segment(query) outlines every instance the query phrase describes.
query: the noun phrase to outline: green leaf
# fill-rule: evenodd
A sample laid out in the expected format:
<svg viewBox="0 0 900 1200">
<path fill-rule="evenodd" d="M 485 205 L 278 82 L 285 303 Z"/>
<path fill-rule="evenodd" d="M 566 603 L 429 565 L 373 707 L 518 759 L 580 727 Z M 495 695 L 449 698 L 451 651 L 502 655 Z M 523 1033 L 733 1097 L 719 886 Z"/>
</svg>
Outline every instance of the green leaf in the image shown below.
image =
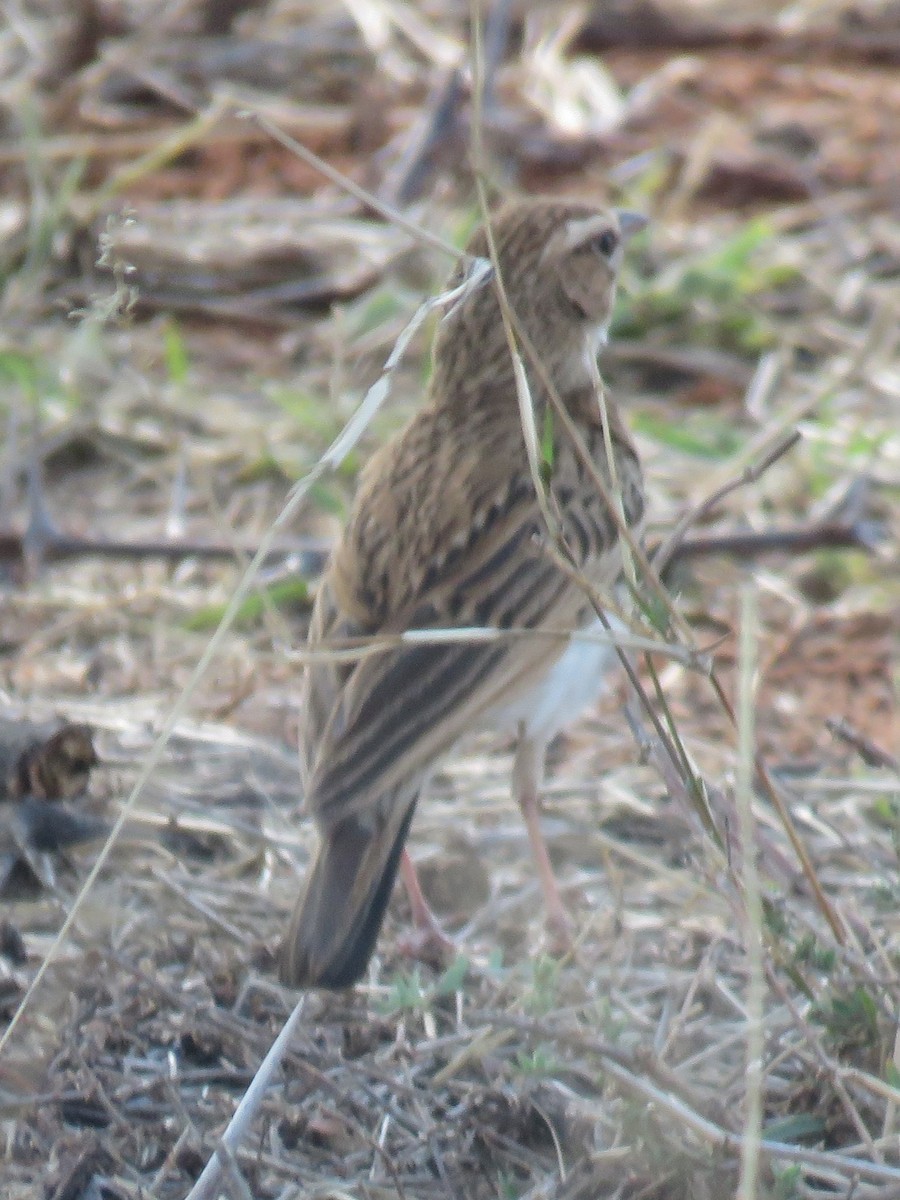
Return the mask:
<svg viewBox="0 0 900 1200">
<path fill-rule="evenodd" d="M 463 955 L 458 955 L 454 961 L 443 973 L 435 985 L 433 991 L 434 996 L 452 995 L 461 990 L 470 966 L 469 959 Z"/>
<path fill-rule="evenodd" d="M 813 1011 L 813 1015 L 824 1024 L 830 1039 L 840 1047 L 875 1045 L 878 1039 L 878 1012 L 876 1003 L 865 989 L 859 986 L 845 996 L 838 996 L 817 1006 Z"/>
<path fill-rule="evenodd" d="M 29 398 L 36 398 L 38 379 L 38 369 L 32 358 L 21 352 L 13 350 L 0 351 L 0 378 L 18 385 Z"/>
<path fill-rule="evenodd" d="M 669 610 L 662 598 L 652 594 L 648 594 L 638 591 L 633 591 L 633 597 L 640 611 L 652 629 L 662 638 L 666 638 L 670 630 L 670 615 Z"/>
<path fill-rule="evenodd" d="M 706 260 L 706 268 L 711 274 L 720 273 L 729 276 L 740 276 L 750 267 L 753 254 L 773 238 L 774 230 L 770 221 L 763 216 L 749 221 L 711 255 Z"/>
<path fill-rule="evenodd" d="M 530 1052 L 521 1049 L 516 1052 L 514 1060 L 517 1069 L 525 1075 L 546 1077 L 556 1069 L 558 1060 L 549 1046 L 541 1043 Z"/>
<path fill-rule="evenodd" d="M 354 332 L 357 337 L 376 328 L 403 313 L 405 308 L 403 301 L 393 288 L 385 287 L 370 294 L 359 311 L 355 313 Z"/>
<path fill-rule="evenodd" d="M 343 517 L 345 510 L 345 506 L 342 498 L 328 483 L 318 482 L 310 487 L 308 495 L 313 504 L 322 511 L 334 516 Z"/>
<path fill-rule="evenodd" d="M 170 317 L 163 326 L 163 338 L 165 362 L 170 381 L 179 385 L 184 383 L 188 372 L 189 364 L 189 358 L 185 342 L 178 324 Z"/>
<path fill-rule="evenodd" d="M 781 1170 L 773 1163 L 772 1167 L 775 1183 L 774 1200 L 798 1200 L 799 1194 L 799 1188 L 802 1182 L 802 1167 L 798 1164 L 793 1164 Z"/>
<path fill-rule="evenodd" d="M 692 431 L 684 422 L 671 421 L 648 412 L 636 414 L 632 425 L 640 432 L 663 444 L 688 455 L 710 461 L 720 461 L 736 453 L 744 440 L 736 429 L 722 425 L 710 426 L 704 433 Z"/>
<path fill-rule="evenodd" d="M 240 607 L 234 622 L 235 626 L 252 626 L 259 621 L 266 607 L 283 607 L 308 609 L 310 602 L 309 586 L 306 580 L 298 577 L 278 582 L 248 597 Z M 184 621 L 185 628 L 193 632 L 206 632 L 217 627 L 227 609 L 227 604 L 212 604 L 200 608 Z"/>
<path fill-rule="evenodd" d="M 548 1013 L 556 1006 L 559 982 L 560 963 L 546 954 L 540 954 L 532 962 L 532 983 L 531 988 L 524 998 L 524 1005 L 527 1011 L 539 1014 Z"/>
<path fill-rule="evenodd" d="M 776 938 L 781 939 L 785 938 L 789 931 L 787 921 L 781 908 L 772 903 L 770 899 L 763 897 L 763 916 L 767 928 Z"/>
<path fill-rule="evenodd" d="M 774 1120 L 764 1126 L 765 1136 L 768 1140 L 779 1141 L 785 1143 L 797 1143 L 804 1139 L 819 1138 L 825 1130 L 825 1124 L 822 1119 L 811 1114 L 801 1113 Z"/>
<path fill-rule="evenodd" d="M 384 1013 L 394 1013 L 400 1011 L 412 1011 L 424 1009 L 426 996 L 422 983 L 420 968 L 416 967 L 412 972 L 401 974 L 393 981 L 390 992 L 380 1007 Z"/>
<path fill-rule="evenodd" d="M 545 486 L 549 484 L 552 477 L 555 455 L 554 424 L 553 412 L 548 404 L 544 411 L 540 445 L 540 475 Z"/>
<path fill-rule="evenodd" d="M 267 390 L 268 398 L 286 413 L 303 433 L 314 435 L 318 439 L 331 441 L 340 428 L 341 422 L 333 407 L 328 400 L 319 394 L 296 387 L 276 387 Z"/>
<path fill-rule="evenodd" d="M 813 933 L 807 933 L 800 938 L 794 951 L 794 962 L 812 965 L 815 969 L 825 972 L 830 971 L 834 966 L 836 959 L 835 951 L 829 948 L 820 946 Z"/>
<path fill-rule="evenodd" d="M 240 484 L 252 483 L 270 479 L 280 483 L 294 479 L 296 475 L 288 473 L 276 457 L 269 450 L 264 450 L 257 458 L 246 463 L 236 474 L 235 479 Z"/>
</svg>

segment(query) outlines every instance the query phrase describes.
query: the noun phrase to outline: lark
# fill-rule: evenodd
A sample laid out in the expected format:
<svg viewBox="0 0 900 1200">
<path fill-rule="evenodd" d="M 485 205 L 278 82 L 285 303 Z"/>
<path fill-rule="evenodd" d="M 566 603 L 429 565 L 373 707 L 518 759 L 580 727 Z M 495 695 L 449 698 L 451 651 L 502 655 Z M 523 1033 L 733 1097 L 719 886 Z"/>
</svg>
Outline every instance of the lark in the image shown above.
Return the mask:
<svg viewBox="0 0 900 1200">
<path fill-rule="evenodd" d="M 521 352 L 537 428 L 543 434 L 546 495 L 542 506 L 526 449 L 512 357 L 494 277 L 485 277 L 448 310 L 435 332 L 432 378 L 424 406 L 366 466 L 349 519 L 316 596 L 309 633 L 310 648 L 382 637 L 387 648 L 352 661 L 317 654 L 306 672 L 301 715 L 301 752 L 306 802 L 319 830 L 319 845 L 282 948 L 281 980 L 291 986 L 341 988 L 360 980 L 372 956 L 398 869 L 407 883 L 417 918 L 428 919 L 405 844 L 419 799 L 436 765 L 469 733 L 485 728 L 514 729 L 518 738 L 511 786 L 523 814 L 551 926 L 563 930 L 568 920 L 539 824 L 539 797 L 547 745 L 602 689 L 606 647 L 570 637 L 598 620 L 583 583 L 608 591 L 621 573 L 620 528 L 565 428 L 552 415 L 551 388 L 576 425 L 596 470 L 620 499 L 620 518 L 637 529 L 645 507 L 639 459 L 613 398 L 598 395 L 597 354 L 606 340 L 625 244 L 645 218 L 581 201 L 536 199 L 509 203 L 490 219 L 499 270 L 523 347 L 532 347 L 541 366 Z M 476 627 L 499 630 L 495 639 L 399 642 L 396 636 L 414 630 L 454 630 Z M 466 247 L 472 256 L 488 258 L 489 241 L 481 228 Z M 546 517 L 549 505 L 558 519 L 551 535 Z"/>
</svg>

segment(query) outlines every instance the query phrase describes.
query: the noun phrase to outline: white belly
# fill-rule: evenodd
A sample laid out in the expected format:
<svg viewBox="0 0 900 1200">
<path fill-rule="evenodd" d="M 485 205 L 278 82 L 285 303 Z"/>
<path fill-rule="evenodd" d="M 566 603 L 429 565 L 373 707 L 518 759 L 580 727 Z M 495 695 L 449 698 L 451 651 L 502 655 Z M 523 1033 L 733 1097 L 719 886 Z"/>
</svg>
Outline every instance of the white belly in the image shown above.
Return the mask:
<svg viewBox="0 0 900 1200">
<path fill-rule="evenodd" d="M 512 703 L 497 710 L 493 723 L 501 732 L 514 731 L 524 722 L 526 736 L 547 743 L 560 731 L 575 721 L 587 708 L 595 703 L 605 689 L 610 669 L 618 661 L 613 645 L 601 639 L 606 631 L 597 619 L 582 631 L 583 636 L 574 635 L 561 655 L 536 687 L 519 697 Z M 624 631 L 624 624 L 611 616 L 610 621 L 614 633 Z"/>
</svg>

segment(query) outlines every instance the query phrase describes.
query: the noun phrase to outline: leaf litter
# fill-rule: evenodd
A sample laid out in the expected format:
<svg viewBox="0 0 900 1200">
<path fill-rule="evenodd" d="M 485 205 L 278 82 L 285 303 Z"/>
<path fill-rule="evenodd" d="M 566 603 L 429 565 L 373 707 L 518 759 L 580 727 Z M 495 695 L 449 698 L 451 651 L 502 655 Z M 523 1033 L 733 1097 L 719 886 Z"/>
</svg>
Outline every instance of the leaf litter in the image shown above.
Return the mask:
<svg viewBox="0 0 900 1200">
<path fill-rule="evenodd" d="M 760 682 L 754 711 L 761 749 L 790 794 L 803 841 L 849 935 L 839 944 L 806 893 L 776 815 L 758 798 L 765 946 L 762 1197 L 898 1195 L 898 857 L 896 549 L 898 542 L 896 136 L 900 98 L 887 56 L 897 36 L 887 6 L 863 18 L 794 7 L 785 22 L 756 16 L 755 40 L 711 4 L 701 38 L 689 9 L 666 5 L 654 46 L 637 47 L 589 18 L 556 44 L 547 17 L 500 6 L 484 132 L 496 185 L 534 190 L 602 190 L 654 217 L 629 273 L 619 335 L 603 371 L 636 418 L 659 532 L 738 472 L 756 437 L 801 422 L 802 445 L 705 519 L 702 533 L 754 532 L 822 514 L 853 478 L 865 477 L 881 535 L 870 553 L 693 560 L 674 577 L 679 606 L 728 676 L 742 584 L 758 590 Z M 349 418 L 421 297 L 437 292 L 448 262 L 319 177 L 242 112 L 257 111 L 375 192 L 399 197 L 426 226 L 459 245 L 472 222 L 467 14 L 450 6 L 200 5 L 27 7 L 2 36 L 4 325 L 0 529 L 27 529 L 29 461 L 40 461 L 48 507 L 67 533 L 258 544 L 290 489 Z M 734 1194 L 745 1138 L 748 969 L 739 897 L 715 846 L 623 727 L 624 684 L 612 678 L 608 697 L 554 748 L 544 824 L 579 931 L 575 953 L 561 962 L 542 956 L 539 905 L 521 826 L 508 801 L 509 749 L 479 738 L 442 768 L 418 816 L 412 848 L 461 947 L 455 966 L 411 965 L 398 951 L 408 916 L 398 895 L 367 983 L 347 996 L 310 995 L 282 1069 L 221 1189 L 233 1196 L 711 1197 Z M 304 606 L 273 593 L 228 635 L 47 976 L 3 1052 L 4 1188 L 10 1197 L 185 1197 L 294 1003 L 273 983 L 275 950 L 314 840 L 299 807 L 294 741 Z M 187 555 L 179 562 L 78 558 L 15 565 L 0 592 L 0 682 L 6 718 L 87 725 L 100 756 L 87 788 L 91 814 L 113 818 L 206 642 L 196 616 L 229 599 L 241 567 Z M 10 1019 L 91 865 L 92 849 L 56 852 L 34 888 L 6 900 L 0 952 L 0 1006 Z M 701 675 L 660 659 L 663 689 L 690 755 L 727 798 L 738 764 L 732 736 Z M 414 407 L 428 363 L 425 331 L 393 378 L 392 396 L 344 470 L 325 480 L 290 532 L 332 538 L 361 460 Z M 120 273 L 96 266 L 101 234 Z M 139 307 L 110 320 L 131 285 Z M 652 7 L 624 5 L 637 29 Z M 14 116 L 27 90 L 34 116 Z"/>
</svg>

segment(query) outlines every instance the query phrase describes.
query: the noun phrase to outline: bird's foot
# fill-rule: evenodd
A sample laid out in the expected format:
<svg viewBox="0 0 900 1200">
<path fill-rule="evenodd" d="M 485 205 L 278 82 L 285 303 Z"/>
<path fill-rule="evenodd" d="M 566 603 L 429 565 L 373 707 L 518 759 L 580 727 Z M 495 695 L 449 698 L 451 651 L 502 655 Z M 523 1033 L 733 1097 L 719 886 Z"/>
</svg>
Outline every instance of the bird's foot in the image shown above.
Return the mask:
<svg viewBox="0 0 900 1200">
<path fill-rule="evenodd" d="M 439 969 L 447 967 L 459 954 L 459 945 L 446 933 L 431 914 L 428 922 L 417 922 L 414 928 L 399 937 L 397 941 L 397 950 L 403 956 Z"/>
<path fill-rule="evenodd" d="M 545 921 L 544 946 L 546 953 L 555 958 L 564 958 L 573 954 L 576 947 L 576 941 L 571 921 L 566 913 L 560 909 L 559 911 L 548 911 Z"/>
<path fill-rule="evenodd" d="M 415 868 L 408 852 L 404 849 L 400 862 L 400 871 L 409 901 L 414 928 L 398 940 L 398 950 L 404 956 L 439 967 L 447 966 L 457 954 L 458 948 L 452 939 L 445 933 L 426 900 Z"/>
</svg>

